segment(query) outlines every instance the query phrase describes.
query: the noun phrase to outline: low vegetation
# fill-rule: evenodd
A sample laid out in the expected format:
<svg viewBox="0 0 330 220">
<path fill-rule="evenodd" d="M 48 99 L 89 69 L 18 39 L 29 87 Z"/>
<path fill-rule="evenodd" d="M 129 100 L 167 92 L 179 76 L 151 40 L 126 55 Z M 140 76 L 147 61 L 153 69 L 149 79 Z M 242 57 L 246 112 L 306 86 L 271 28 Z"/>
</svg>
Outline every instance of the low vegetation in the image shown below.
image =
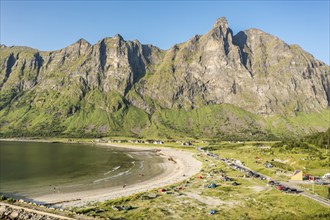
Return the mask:
<svg viewBox="0 0 330 220">
<path fill-rule="evenodd" d="M 204 219 L 320 219 L 328 219 L 330 215 L 330 209 L 316 202 L 298 194 L 288 194 L 280 191 L 268 185 L 268 181 L 245 176 L 240 172 L 231 168 L 222 162 L 196 152 L 196 158 L 204 162 L 200 173 L 183 182 L 164 187 L 165 191 L 158 189 L 121 198 L 93 204 L 81 208 L 77 208 L 72 211 L 90 216 L 108 219 Z M 288 180 L 295 169 L 307 168 L 305 170 L 315 175 L 320 175 L 328 171 L 318 157 L 314 157 L 314 151 L 304 150 L 297 154 L 292 151 L 300 146 L 300 142 L 284 151 L 280 151 L 282 142 L 219 142 L 215 141 L 211 143 L 194 142 L 194 147 L 183 147 L 176 143 L 168 144 L 172 147 L 188 148 L 192 150 L 197 146 L 203 147 L 209 151 L 226 158 L 235 158 L 252 169 L 265 175 L 281 180 Z M 328 196 L 325 186 L 316 185 L 313 192 L 324 197 Z M 265 168 L 264 164 L 267 160 L 275 166 L 271 168 Z M 329 159 L 322 149 L 315 155 L 321 154 Z M 223 176 L 227 176 L 230 180 L 224 181 Z M 312 186 L 306 185 L 305 189 L 309 192 L 314 193 L 306 188 Z M 211 210 L 215 210 L 215 214 L 209 215 Z M 308 157 L 308 160 L 300 160 Z"/>
<path fill-rule="evenodd" d="M 115 219 L 137 219 L 141 218 L 152 219 L 187 219 L 191 218 L 196 219 L 270 219 L 274 218 L 289 219 L 303 219 L 307 218 L 316 219 L 326 219 L 330 217 L 329 209 L 317 203 L 299 195 L 289 195 L 278 191 L 268 186 L 262 181 L 250 178 L 245 179 L 238 173 L 220 164 L 213 166 L 213 162 L 209 161 L 201 174 L 204 178 L 199 180 L 196 176 L 190 179 L 188 183 L 181 183 L 171 186 L 167 186 L 167 193 L 162 193 L 156 190 L 123 198 L 90 205 L 84 208 L 78 208 L 74 210 L 75 212 L 95 217 Z M 212 177 L 207 175 L 213 170 L 220 170 L 225 170 L 227 175 L 239 182 L 239 186 L 232 186 L 232 182 L 223 182 L 218 179 L 216 175 Z M 117 206 L 129 206 L 134 208 L 128 210 L 117 210 L 113 208 Z M 204 187 L 212 182 L 216 182 L 219 186 L 213 189 Z M 175 187 L 177 188 L 185 186 L 183 190 L 177 192 L 171 189 Z M 209 215 L 210 210 L 216 210 L 216 214 Z M 152 198 L 148 197 L 152 194 Z"/>
</svg>

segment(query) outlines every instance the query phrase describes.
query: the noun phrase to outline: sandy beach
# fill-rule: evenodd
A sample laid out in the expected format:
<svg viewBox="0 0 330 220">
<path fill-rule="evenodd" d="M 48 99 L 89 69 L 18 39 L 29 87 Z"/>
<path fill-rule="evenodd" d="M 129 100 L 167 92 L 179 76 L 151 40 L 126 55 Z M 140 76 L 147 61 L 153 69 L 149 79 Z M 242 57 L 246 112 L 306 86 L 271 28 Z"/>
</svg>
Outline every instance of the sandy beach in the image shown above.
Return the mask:
<svg viewBox="0 0 330 220">
<path fill-rule="evenodd" d="M 75 206 L 82 206 L 87 205 L 90 203 L 112 199 L 130 195 L 137 193 L 146 191 L 179 182 L 192 176 L 199 172 L 203 163 L 194 158 L 192 152 L 164 147 L 147 147 L 128 145 L 109 144 L 105 143 L 99 143 L 98 145 L 105 147 L 110 146 L 115 147 L 148 150 L 148 149 L 159 150 L 158 154 L 166 159 L 161 165 L 164 171 L 161 174 L 143 182 L 131 185 L 127 185 L 125 188 L 121 187 L 116 187 L 97 189 L 71 193 L 59 193 L 49 194 L 33 198 L 32 199 L 36 201 L 48 204 L 54 204 L 55 207 L 65 208 Z"/>
</svg>

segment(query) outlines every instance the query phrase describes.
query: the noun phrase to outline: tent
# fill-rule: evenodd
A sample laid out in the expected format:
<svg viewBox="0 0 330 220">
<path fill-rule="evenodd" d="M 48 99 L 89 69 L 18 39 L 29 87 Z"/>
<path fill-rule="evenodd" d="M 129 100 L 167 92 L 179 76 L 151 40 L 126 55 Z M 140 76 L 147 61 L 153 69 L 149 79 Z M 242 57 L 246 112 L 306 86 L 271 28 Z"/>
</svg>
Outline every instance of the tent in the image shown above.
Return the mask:
<svg viewBox="0 0 330 220">
<path fill-rule="evenodd" d="M 211 215 L 212 215 L 216 214 L 216 210 L 212 209 L 211 209 L 209 213 Z"/>
<path fill-rule="evenodd" d="M 212 183 L 207 187 L 210 188 L 216 188 L 218 186 L 214 183 Z"/>
</svg>

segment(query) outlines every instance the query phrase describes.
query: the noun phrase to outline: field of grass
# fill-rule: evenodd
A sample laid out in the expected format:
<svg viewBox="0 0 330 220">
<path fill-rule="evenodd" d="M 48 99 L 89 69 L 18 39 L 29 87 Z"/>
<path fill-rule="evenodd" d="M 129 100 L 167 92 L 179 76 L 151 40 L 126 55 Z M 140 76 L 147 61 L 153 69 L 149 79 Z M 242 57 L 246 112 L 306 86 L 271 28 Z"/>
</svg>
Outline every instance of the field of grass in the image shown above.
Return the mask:
<svg viewBox="0 0 330 220">
<path fill-rule="evenodd" d="M 284 180 L 288 180 L 291 173 L 296 170 L 303 170 L 304 173 L 307 173 L 312 175 L 321 176 L 328 172 L 329 166 L 329 154 L 327 155 L 325 150 L 320 148 L 316 149 L 310 148 L 313 150 L 309 151 L 300 149 L 286 150 L 282 148 L 266 148 L 271 146 L 276 142 L 254 142 L 236 143 L 222 142 L 224 143 L 213 144 L 209 146 L 213 151 L 223 157 L 234 158 L 239 160 L 252 169 L 275 178 L 280 178 Z M 264 163 L 269 162 L 275 166 L 272 168 L 265 168 Z"/>
</svg>

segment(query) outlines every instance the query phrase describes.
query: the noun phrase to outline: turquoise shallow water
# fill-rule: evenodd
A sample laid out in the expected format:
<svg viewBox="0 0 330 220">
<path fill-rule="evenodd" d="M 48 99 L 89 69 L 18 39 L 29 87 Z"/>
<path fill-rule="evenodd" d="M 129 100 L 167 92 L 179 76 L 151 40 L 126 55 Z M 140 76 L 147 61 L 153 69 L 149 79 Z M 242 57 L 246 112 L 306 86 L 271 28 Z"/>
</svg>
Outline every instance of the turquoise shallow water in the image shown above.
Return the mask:
<svg viewBox="0 0 330 220">
<path fill-rule="evenodd" d="M 4 194 L 27 198 L 55 192 L 68 192 L 81 191 L 99 188 L 119 186 L 125 184 L 129 184 L 141 182 L 160 174 L 162 170 L 158 165 L 162 163 L 162 159 L 156 155 L 154 151 L 145 151 L 130 149 L 126 149 L 111 147 L 101 147 L 93 145 L 83 144 L 50 143 L 30 142 L 12 142 L 0 141 L 0 192 Z"/>
</svg>

